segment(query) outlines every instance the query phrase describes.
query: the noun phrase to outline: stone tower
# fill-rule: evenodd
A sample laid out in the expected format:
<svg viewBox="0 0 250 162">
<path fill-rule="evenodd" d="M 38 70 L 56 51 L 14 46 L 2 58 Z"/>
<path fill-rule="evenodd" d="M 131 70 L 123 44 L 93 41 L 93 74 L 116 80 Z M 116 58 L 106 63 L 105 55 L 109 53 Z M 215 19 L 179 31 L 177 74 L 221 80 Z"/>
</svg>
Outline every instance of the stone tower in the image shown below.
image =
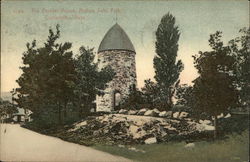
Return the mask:
<svg viewBox="0 0 250 162">
<path fill-rule="evenodd" d="M 135 55 L 136 53 L 134 47 L 129 38 L 125 32 L 121 27 L 121 26 L 116 23 L 115 25 L 111 27 L 104 37 L 100 44 L 98 51 L 98 55 L 99 69 L 100 69 L 108 65 L 110 65 L 116 74 L 113 79 L 113 80 L 108 83 L 108 87 L 104 91 L 105 94 L 102 96 L 96 96 L 96 111 L 102 111 L 109 112 L 115 110 L 121 101 L 128 96 L 129 92 L 129 86 L 137 85 L 136 76 Z"/>
</svg>

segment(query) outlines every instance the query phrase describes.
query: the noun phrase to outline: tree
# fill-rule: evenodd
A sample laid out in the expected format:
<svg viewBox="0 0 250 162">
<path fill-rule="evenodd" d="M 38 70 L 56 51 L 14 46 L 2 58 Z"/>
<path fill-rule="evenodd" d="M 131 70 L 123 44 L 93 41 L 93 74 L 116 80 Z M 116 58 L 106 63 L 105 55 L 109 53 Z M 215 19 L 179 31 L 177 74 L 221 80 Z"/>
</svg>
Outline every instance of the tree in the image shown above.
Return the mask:
<svg viewBox="0 0 250 162">
<path fill-rule="evenodd" d="M 199 54 L 194 56 L 194 64 L 197 69 L 200 76 L 193 81 L 194 83 L 193 91 L 194 101 L 195 101 L 193 107 L 195 110 L 206 113 L 214 118 L 214 124 L 215 128 L 214 135 L 215 139 L 217 136 L 217 115 L 218 115 L 226 111 L 230 108 L 237 106 L 238 98 L 238 93 L 236 87 L 234 83 L 235 77 L 233 74 L 235 59 L 230 53 L 230 48 L 227 46 L 223 46 L 223 42 L 221 40 L 221 32 L 217 32 L 214 34 L 210 35 L 209 44 L 213 50 L 211 51 L 203 52 L 199 52 Z"/>
<path fill-rule="evenodd" d="M 129 95 L 124 99 L 126 100 L 123 100 L 121 104 L 121 108 L 128 109 L 130 110 L 131 109 L 137 110 L 141 108 L 145 105 L 145 103 L 142 92 L 137 89 L 135 85 L 131 85 L 133 86 L 130 86 L 129 91 Z"/>
<path fill-rule="evenodd" d="M 67 103 L 71 100 L 71 97 L 73 93 L 74 73 L 74 64 L 71 51 L 69 51 L 72 45 L 72 44 L 68 42 L 61 44 L 56 43 L 60 36 L 59 24 L 57 25 L 55 34 L 50 28 L 48 38 L 43 47 L 38 48 L 35 40 L 31 43 L 27 43 L 27 51 L 23 55 L 22 59 L 24 64 L 21 68 L 23 72 L 17 81 L 20 87 L 16 89 L 17 95 L 18 96 L 15 100 L 20 108 L 29 109 L 33 112 L 33 117 L 41 117 L 43 113 L 58 113 L 58 123 L 62 124 L 62 110 L 66 110 Z"/>
<path fill-rule="evenodd" d="M 183 105 L 188 107 L 191 108 L 193 103 L 192 91 L 193 87 L 186 84 L 182 84 L 184 85 L 179 85 L 176 91 L 176 97 L 177 101 L 176 104 L 179 105 Z"/>
<path fill-rule="evenodd" d="M 110 66 L 107 66 L 100 70 L 98 70 L 98 64 L 94 62 L 94 57 L 93 48 L 85 48 L 83 45 L 79 50 L 80 54 L 76 57 L 75 63 L 76 69 L 76 78 L 77 76 L 76 83 L 74 92 L 75 94 L 77 99 L 76 103 L 79 111 L 79 116 L 81 117 L 89 113 L 91 108 L 92 108 L 92 104 L 95 99 L 97 94 L 100 95 L 102 94 L 102 89 L 103 91 L 106 87 L 108 82 L 112 80 L 112 79 L 115 74 L 113 70 L 112 70 Z"/>
<path fill-rule="evenodd" d="M 142 91 L 143 96 L 145 104 L 149 106 L 150 107 L 159 107 L 157 108 L 161 107 L 157 104 L 161 103 L 158 101 L 160 100 L 159 95 L 160 97 L 159 90 L 160 92 L 158 84 L 154 83 L 156 82 L 151 81 L 151 79 L 146 79 L 148 80 L 144 80 L 144 87 L 141 89 Z"/>
<path fill-rule="evenodd" d="M 8 101 L 3 101 L 5 100 L 0 99 L 0 119 L 2 120 L 6 119 L 8 115 L 11 116 L 15 113 L 16 113 L 18 112 L 17 107 Z"/>
<path fill-rule="evenodd" d="M 68 42 L 67 42 L 63 44 L 58 44 L 58 46 L 51 53 L 49 57 L 49 59 L 51 62 L 51 66 L 49 74 L 50 78 L 49 77 L 48 83 L 49 89 L 45 90 L 51 94 L 51 98 L 58 108 L 58 119 L 59 123 L 61 123 L 62 113 L 63 111 L 64 120 L 67 116 L 67 107 L 70 102 L 72 102 L 74 95 L 73 90 L 74 92 L 74 86 L 76 78 L 74 60 L 72 51 L 70 51 L 72 44 Z M 53 105 L 53 102 L 49 104 Z"/>
<path fill-rule="evenodd" d="M 169 108 L 173 106 L 173 102 L 172 99 L 175 92 L 175 89 L 179 82 L 179 75 L 180 73 L 183 69 L 183 65 L 181 61 L 180 60 L 176 61 L 177 54 L 178 50 L 178 41 L 180 36 L 180 32 L 179 31 L 178 26 L 175 25 L 175 17 L 169 13 L 164 16 L 163 16 L 159 25 L 156 32 L 156 55 L 154 58 L 155 78 L 160 89 L 161 99 L 161 101 L 165 103 L 165 105 Z"/>
<path fill-rule="evenodd" d="M 229 46 L 231 51 L 231 54 L 235 57 L 236 61 L 235 68 L 235 73 L 237 81 L 237 86 L 240 90 L 240 98 L 241 106 L 250 108 L 250 62 L 250 28 L 244 28 L 240 30 L 241 36 L 234 39 L 229 42 Z"/>
</svg>

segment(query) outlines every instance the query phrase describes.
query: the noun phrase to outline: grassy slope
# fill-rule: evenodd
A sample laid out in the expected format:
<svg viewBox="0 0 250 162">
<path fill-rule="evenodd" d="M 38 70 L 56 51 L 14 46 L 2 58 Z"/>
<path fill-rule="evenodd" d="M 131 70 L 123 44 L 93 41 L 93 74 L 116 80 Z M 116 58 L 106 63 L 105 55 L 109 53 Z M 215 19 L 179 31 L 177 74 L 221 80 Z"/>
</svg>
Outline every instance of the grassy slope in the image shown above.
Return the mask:
<svg viewBox="0 0 250 162">
<path fill-rule="evenodd" d="M 230 135 L 229 139 L 210 142 L 199 142 L 195 143 L 195 148 L 184 148 L 185 144 L 184 142 L 176 143 L 157 144 L 149 145 L 142 145 L 132 146 L 137 149 L 146 151 L 145 153 L 132 151 L 127 148 L 121 148 L 117 146 L 94 146 L 94 148 L 117 155 L 126 157 L 127 158 L 138 161 L 158 161 L 181 162 L 204 162 L 208 161 L 215 162 L 228 162 L 233 161 L 238 162 L 248 161 L 249 151 L 249 132 L 245 131 L 242 135 Z"/>
</svg>

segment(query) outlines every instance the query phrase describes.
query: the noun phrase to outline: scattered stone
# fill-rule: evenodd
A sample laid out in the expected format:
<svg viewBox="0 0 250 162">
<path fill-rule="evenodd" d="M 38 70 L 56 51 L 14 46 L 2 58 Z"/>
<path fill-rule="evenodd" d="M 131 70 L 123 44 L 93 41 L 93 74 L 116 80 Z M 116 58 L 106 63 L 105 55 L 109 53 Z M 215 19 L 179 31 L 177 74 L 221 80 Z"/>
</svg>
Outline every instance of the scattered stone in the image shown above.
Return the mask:
<svg viewBox="0 0 250 162">
<path fill-rule="evenodd" d="M 145 123 L 145 122 L 141 120 L 138 120 L 134 122 L 135 125 L 140 126 L 144 125 Z"/>
<path fill-rule="evenodd" d="M 86 126 L 87 125 L 87 121 L 82 121 L 84 122 L 81 122 L 74 124 L 74 128 L 68 130 L 68 132 L 71 132 L 76 130 L 83 126 Z"/>
<path fill-rule="evenodd" d="M 173 112 L 173 118 L 179 118 L 180 113 L 179 112 L 175 112 L 174 114 Z"/>
<path fill-rule="evenodd" d="M 145 151 L 144 150 L 140 150 L 133 147 L 129 147 L 128 149 L 132 151 L 145 153 Z"/>
<path fill-rule="evenodd" d="M 136 148 L 132 147 L 130 147 L 127 149 L 134 151 L 136 151 Z"/>
<path fill-rule="evenodd" d="M 147 116 L 156 116 L 156 114 L 154 110 L 149 110 L 145 112 L 144 115 Z"/>
<path fill-rule="evenodd" d="M 93 134 L 93 136 L 97 136 L 99 133 L 99 131 L 94 131 Z"/>
<path fill-rule="evenodd" d="M 104 130 L 103 132 L 104 134 L 108 134 L 109 132 L 109 130 Z"/>
<path fill-rule="evenodd" d="M 172 125 L 168 125 L 163 127 L 169 130 L 173 130 L 176 131 L 176 128 L 172 127 L 170 126 Z"/>
<path fill-rule="evenodd" d="M 134 133 L 133 139 L 139 139 L 147 135 L 146 131 L 144 130 L 142 130 L 140 131 L 135 134 Z"/>
<path fill-rule="evenodd" d="M 139 127 L 135 125 L 131 125 L 129 128 L 129 130 L 132 135 L 136 135 L 137 131 L 138 131 Z"/>
<path fill-rule="evenodd" d="M 68 128 L 61 137 L 69 138 L 73 140 L 82 141 L 82 142 L 87 141 L 87 143 L 99 143 L 123 145 L 144 144 L 148 144 L 160 142 L 166 142 L 170 140 L 189 139 L 200 137 L 197 134 L 209 131 L 214 130 L 213 126 L 209 125 L 204 121 L 197 122 L 193 120 L 187 120 L 187 118 L 184 120 L 174 119 L 170 119 L 148 116 L 142 116 L 119 114 L 106 114 L 106 115 L 94 117 L 88 117 L 86 120 L 79 122 Z M 153 110 L 149 111 L 155 113 Z"/>
<path fill-rule="evenodd" d="M 125 147 L 124 145 L 118 145 L 118 147 L 122 148 L 126 148 Z"/>
<path fill-rule="evenodd" d="M 219 118 L 217 119 L 223 118 L 224 114 L 222 113 L 216 117 Z"/>
<path fill-rule="evenodd" d="M 210 125 L 212 122 L 209 120 L 199 120 L 199 123 L 202 124 Z"/>
<path fill-rule="evenodd" d="M 100 120 L 104 119 L 104 116 L 101 116 L 97 117 L 98 120 Z"/>
<path fill-rule="evenodd" d="M 159 116 L 162 117 L 167 117 L 167 111 L 163 111 L 159 113 Z"/>
<path fill-rule="evenodd" d="M 128 112 L 128 110 L 122 109 L 120 109 L 118 113 L 121 114 L 127 114 Z"/>
<path fill-rule="evenodd" d="M 144 109 L 140 109 L 137 114 L 138 115 L 144 115 L 147 110 L 146 108 L 142 108 Z"/>
<path fill-rule="evenodd" d="M 144 141 L 145 143 L 146 144 L 150 144 L 157 143 L 157 139 L 154 137 L 150 137 L 152 138 L 149 138 Z"/>
<path fill-rule="evenodd" d="M 231 114 L 229 113 L 223 118 L 230 118 L 231 116 Z"/>
<path fill-rule="evenodd" d="M 176 123 L 180 123 L 180 121 L 178 120 L 171 120 L 171 122 Z"/>
<path fill-rule="evenodd" d="M 186 118 L 188 117 L 188 113 L 186 112 L 181 112 L 179 115 L 180 120 L 181 119 Z"/>
<path fill-rule="evenodd" d="M 201 124 L 197 123 L 196 125 L 196 129 L 201 132 L 204 131 L 211 131 L 215 130 L 215 127 L 210 125 L 208 125 L 204 123 Z"/>
<path fill-rule="evenodd" d="M 84 122 L 81 122 L 75 125 L 77 127 L 79 127 L 87 125 L 87 121 L 82 121 Z"/>
<path fill-rule="evenodd" d="M 136 115 L 138 111 L 134 110 L 129 110 L 128 113 L 128 115 Z"/>
<path fill-rule="evenodd" d="M 186 148 L 194 148 L 195 146 L 195 144 L 193 143 L 189 143 L 184 146 Z"/>
<path fill-rule="evenodd" d="M 154 108 L 153 111 L 158 114 L 161 112 L 156 108 Z"/>
</svg>

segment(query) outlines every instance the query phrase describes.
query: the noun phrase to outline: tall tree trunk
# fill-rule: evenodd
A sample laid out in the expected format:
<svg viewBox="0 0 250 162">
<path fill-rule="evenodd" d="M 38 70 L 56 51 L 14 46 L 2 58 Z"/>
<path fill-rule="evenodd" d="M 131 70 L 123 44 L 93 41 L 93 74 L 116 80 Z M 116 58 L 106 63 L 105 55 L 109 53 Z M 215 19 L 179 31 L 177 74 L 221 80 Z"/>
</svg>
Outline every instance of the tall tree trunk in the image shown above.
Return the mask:
<svg viewBox="0 0 250 162">
<path fill-rule="evenodd" d="M 58 105 L 58 122 L 60 126 L 62 124 L 61 115 L 61 106 L 59 102 Z"/>
<path fill-rule="evenodd" d="M 68 118 L 67 117 L 67 102 L 65 102 L 64 105 L 64 119 Z"/>
<path fill-rule="evenodd" d="M 167 104 L 169 107 L 170 110 L 173 106 L 172 97 L 173 96 L 172 93 L 171 88 L 169 88 L 168 93 Z"/>
<path fill-rule="evenodd" d="M 215 126 L 214 135 L 214 139 L 217 139 L 217 115 L 214 115 L 214 128 Z"/>
<path fill-rule="evenodd" d="M 78 106 L 79 110 L 79 118 L 82 118 L 83 114 L 83 110 L 81 102 L 80 102 Z"/>
<path fill-rule="evenodd" d="M 78 106 L 79 114 L 78 115 L 80 119 L 82 116 L 82 112 L 81 101 L 81 97 L 79 97 Z"/>
</svg>

